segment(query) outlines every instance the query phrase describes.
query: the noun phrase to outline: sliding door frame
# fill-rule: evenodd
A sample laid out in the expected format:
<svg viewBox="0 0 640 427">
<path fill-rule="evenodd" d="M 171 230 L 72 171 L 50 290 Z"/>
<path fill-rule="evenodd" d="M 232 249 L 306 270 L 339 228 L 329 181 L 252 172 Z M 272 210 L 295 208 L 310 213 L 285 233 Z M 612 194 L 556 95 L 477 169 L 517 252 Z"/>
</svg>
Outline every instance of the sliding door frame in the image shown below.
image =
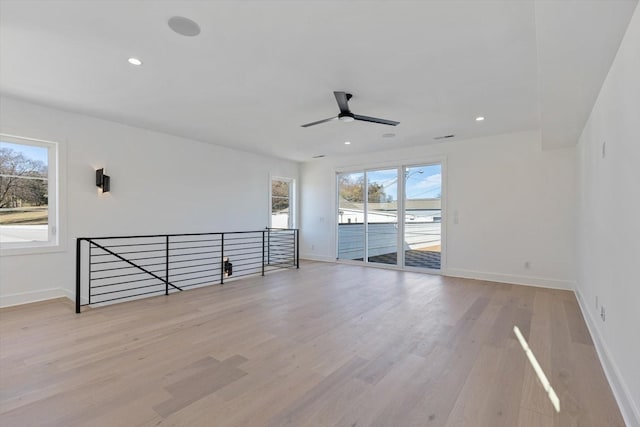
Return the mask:
<svg viewBox="0 0 640 427">
<path fill-rule="evenodd" d="M 334 255 L 337 263 L 356 265 L 441 275 L 446 275 L 447 257 L 447 224 L 449 220 L 447 205 L 448 197 L 448 187 L 447 178 L 448 170 L 446 156 L 431 156 L 419 161 L 413 160 L 388 162 L 338 168 L 334 169 L 334 215 L 333 219 L 335 228 L 334 241 Z M 419 267 L 405 267 L 404 241 L 405 221 L 405 191 L 404 172 L 406 168 L 434 165 L 441 164 L 441 186 L 442 190 L 441 199 L 441 258 L 439 270 Z M 398 222 L 397 245 L 397 264 L 388 264 L 368 262 L 368 231 L 367 227 L 368 191 L 367 183 L 368 179 L 367 172 L 394 168 L 398 169 Z M 364 199 L 363 207 L 364 235 L 363 241 L 364 247 L 363 261 L 358 261 L 338 258 L 339 248 L 339 192 L 338 175 L 348 173 L 360 173 L 364 173 L 364 187 L 363 191 Z"/>
</svg>

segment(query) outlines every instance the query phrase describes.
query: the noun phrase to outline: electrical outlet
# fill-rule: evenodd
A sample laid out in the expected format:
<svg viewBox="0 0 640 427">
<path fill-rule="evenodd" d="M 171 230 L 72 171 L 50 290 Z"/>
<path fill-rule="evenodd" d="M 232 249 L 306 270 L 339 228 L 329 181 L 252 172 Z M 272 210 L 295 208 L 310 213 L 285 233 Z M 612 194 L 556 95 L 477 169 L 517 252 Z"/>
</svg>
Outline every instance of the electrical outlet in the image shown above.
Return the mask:
<svg viewBox="0 0 640 427">
<path fill-rule="evenodd" d="M 603 306 L 601 306 L 601 311 L 600 315 L 603 322 L 606 320 L 606 316 L 605 307 Z"/>
</svg>

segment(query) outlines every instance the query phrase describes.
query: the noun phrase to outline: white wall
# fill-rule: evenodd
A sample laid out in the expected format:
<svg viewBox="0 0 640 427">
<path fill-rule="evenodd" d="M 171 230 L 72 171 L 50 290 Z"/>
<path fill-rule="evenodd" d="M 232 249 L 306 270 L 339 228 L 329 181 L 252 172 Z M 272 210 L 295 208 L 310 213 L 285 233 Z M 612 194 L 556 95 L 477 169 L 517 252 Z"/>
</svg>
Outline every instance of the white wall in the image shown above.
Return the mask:
<svg viewBox="0 0 640 427">
<path fill-rule="evenodd" d="M 640 427 L 640 282 L 638 270 L 640 263 L 640 8 L 637 8 L 581 137 L 578 148 L 579 217 L 577 293 L 603 363 L 628 425 Z M 600 318 L 601 306 L 605 308 L 605 321 Z M 605 156 L 602 155 L 602 145 L 606 142 Z"/>
<path fill-rule="evenodd" d="M 60 252 L 34 255 L 4 256 L 0 257 L 0 306 L 71 294 L 75 284 L 75 238 L 96 236 L 254 230 L 263 229 L 268 223 L 270 213 L 268 196 L 271 175 L 298 178 L 298 163 L 243 152 L 44 107 L 5 97 L 0 97 L 0 132 L 8 134 L 60 142 L 66 152 L 61 206 L 66 225 L 60 232 L 66 247 Z M 111 176 L 111 192 L 103 195 L 95 186 L 95 169 L 105 166 L 105 172 Z"/>
<path fill-rule="evenodd" d="M 301 170 L 301 183 L 304 189 L 301 198 L 301 257 L 326 260 L 335 260 L 335 172 L 348 167 L 408 164 L 419 164 L 441 156 L 446 159 L 446 197 L 444 211 L 446 263 L 445 274 L 458 276 L 569 289 L 573 288 L 575 262 L 574 257 L 575 157 L 573 148 L 542 151 L 538 132 L 531 131 L 471 140 L 427 145 L 422 147 L 332 158 L 328 157 L 303 164 Z M 525 261 L 530 261 L 530 269 L 525 268 Z M 458 223 L 452 221 L 457 211 Z"/>
</svg>

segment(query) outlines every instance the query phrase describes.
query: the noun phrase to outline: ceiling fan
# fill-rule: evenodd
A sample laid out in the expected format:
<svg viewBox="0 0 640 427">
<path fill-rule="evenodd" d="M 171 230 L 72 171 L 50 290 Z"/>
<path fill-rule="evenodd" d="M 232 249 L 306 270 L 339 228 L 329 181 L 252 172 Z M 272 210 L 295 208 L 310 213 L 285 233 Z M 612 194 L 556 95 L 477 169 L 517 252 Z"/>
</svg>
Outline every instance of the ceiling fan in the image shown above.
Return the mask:
<svg viewBox="0 0 640 427">
<path fill-rule="evenodd" d="M 339 115 L 334 117 L 301 125 L 301 127 L 308 127 L 327 122 L 335 120 L 339 120 L 345 122 L 350 122 L 356 120 L 376 123 L 394 126 L 398 125 L 399 122 L 390 120 L 354 114 L 349 110 L 348 101 L 352 98 L 352 94 L 346 93 L 347 92 L 333 91 L 340 110 Z"/>
</svg>

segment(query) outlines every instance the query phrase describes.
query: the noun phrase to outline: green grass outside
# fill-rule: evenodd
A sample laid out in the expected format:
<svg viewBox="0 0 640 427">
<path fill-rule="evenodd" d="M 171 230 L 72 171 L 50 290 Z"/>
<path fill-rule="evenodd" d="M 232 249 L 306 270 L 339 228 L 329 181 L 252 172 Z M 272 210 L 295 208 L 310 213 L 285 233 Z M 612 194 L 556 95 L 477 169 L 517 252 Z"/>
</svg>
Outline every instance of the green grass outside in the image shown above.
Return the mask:
<svg viewBox="0 0 640 427">
<path fill-rule="evenodd" d="M 0 209 L 0 225 L 48 225 L 48 207 L 43 207 L 16 208 L 12 209 Z"/>
</svg>

